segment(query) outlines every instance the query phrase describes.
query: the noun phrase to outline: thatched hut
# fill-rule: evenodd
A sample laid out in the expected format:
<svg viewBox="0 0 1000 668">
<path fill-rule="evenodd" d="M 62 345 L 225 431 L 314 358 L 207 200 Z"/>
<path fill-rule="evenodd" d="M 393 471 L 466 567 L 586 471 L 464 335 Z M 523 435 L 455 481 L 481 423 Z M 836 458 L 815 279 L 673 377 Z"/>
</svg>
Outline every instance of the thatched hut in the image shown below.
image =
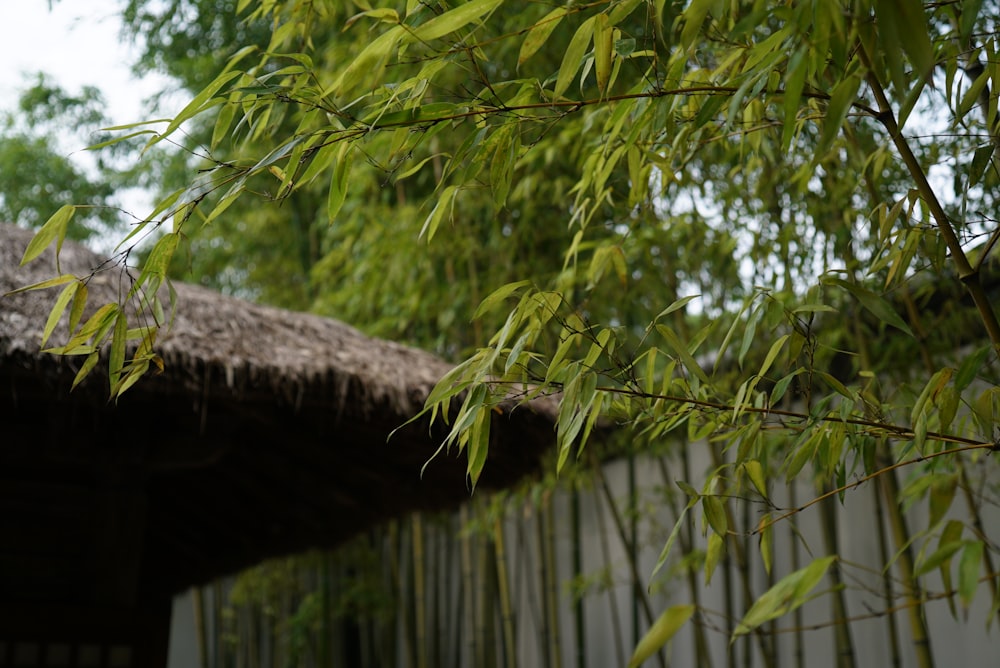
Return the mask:
<svg viewBox="0 0 1000 668">
<path fill-rule="evenodd" d="M 171 329 L 162 336 L 159 351 L 166 364 L 164 373 L 144 379 L 116 403 L 108 401 L 108 378 L 98 373 L 70 392 L 80 359 L 40 353 L 38 341 L 56 292 L 36 291 L 0 297 L 0 506 L 0 665 L 85 665 L 164 666 L 172 594 L 251 565 L 267 557 L 334 545 L 388 518 L 413 510 L 456 506 L 469 496 L 463 459 L 452 454 L 437 457 L 421 476 L 421 469 L 442 441 L 425 423 L 410 425 L 387 440 L 388 434 L 418 412 L 430 388 L 450 367 L 426 352 L 371 338 L 340 322 L 248 303 L 190 285 L 176 284 L 178 308 Z M 505 486 L 535 468 L 552 435 L 551 416 L 524 408 L 497 415 L 490 459 L 479 485 Z M 52 252 L 23 268 L 17 265 L 32 232 L 0 224 L 0 294 L 56 275 Z M 97 271 L 103 259 L 68 242 L 60 255 L 60 270 L 88 278 L 91 305 L 117 300 L 123 277 L 120 269 Z"/>
</svg>

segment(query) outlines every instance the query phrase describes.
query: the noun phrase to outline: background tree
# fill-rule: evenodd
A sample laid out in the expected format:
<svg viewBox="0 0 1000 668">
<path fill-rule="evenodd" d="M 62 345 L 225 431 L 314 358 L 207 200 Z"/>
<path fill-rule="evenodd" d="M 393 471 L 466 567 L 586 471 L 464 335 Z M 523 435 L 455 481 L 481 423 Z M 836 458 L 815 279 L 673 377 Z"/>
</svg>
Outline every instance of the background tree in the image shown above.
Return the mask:
<svg viewBox="0 0 1000 668">
<path fill-rule="evenodd" d="M 104 103 L 99 91 L 93 87 L 84 87 L 77 96 L 63 90 L 40 73 L 20 93 L 15 110 L 6 112 L 0 118 L 0 219 L 35 228 L 42 225 L 51 213 L 51 207 L 84 202 L 90 206 L 69 227 L 67 233 L 70 238 L 81 239 L 100 234 L 109 234 L 122 219 L 115 191 L 130 184 L 129 176 L 117 167 L 118 163 L 113 155 L 101 155 L 90 170 L 70 160 L 70 141 L 82 146 L 98 143 L 111 135 L 101 135 L 99 128 L 109 125 L 103 113 Z"/>
<path fill-rule="evenodd" d="M 266 42 L 246 44 L 171 123 L 134 128 L 158 146 L 193 118 L 212 118 L 211 132 L 188 150 L 199 160 L 197 177 L 169 194 L 136 234 L 164 227 L 139 280 L 158 285 L 167 264 L 190 239 L 192 267 L 204 250 L 196 239 L 215 230 L 230 242 L 244 230 L 298 262 L 296 275 L 310 277 L 280 298 L 364 323 L 374 332 L 422 342 L 463 361 L 428 400 L 428 412 L 454 425 L 448 443 L 467 452 L 472 483 L 486 463 L 492 406 L 507 397 L 559 392 L 558 467 L 579 454 L 598 419 L 609 418 L 629 430 L 633 441 L 657 444 L 671 431 L 709 441 L 714 465 L 696 485 L 684 484 L 688 511 L 701 513 L 709 530 L 703 568 L 708 576 L 725 552 L 746 559 L 745 536 L 759 537 L 761 564 L 770 571 L 773 527 L 814 505 L 774 501 L 783 481 L 811 475 L 821 498 L 843 496 L 861 481 L 878 481 L 895 539 L 893 569 L 901 584 L 919 661 L 929 665 L 923 582 L 936 571 L 966 607 L 983 581 L 994 582 L 993 546 L 977 518 L 981 502 L 967 465 L 995 447 L 995 361 L 1000 331 L 983 276 L 998 231 L 988 212 L 996 194 L 996 4 L 805 0 L 797 3 L 615 0 L 562 6 L 478 0 L 344 5 L 292 0 L 236 4 L 253 27 L 267 25 Z M 777 579 L 775 587 L 742 613 L 733 636 L 755 633 L 767 622 L 800 606 L 824 577 L 832 578 L 834 618 L 843 618 L 836 532 L 825 537 L 827 554 Z M 691 608 L 670 609 L 643 649 L 664 642 Z M 931 504 L 929 524 L 908 529 L 897 502 Z M 262 293 L 274 268 L 256 261 L 234 271 Z M 63 232 L 65 210 L 44 226 L 26 259 Z M 943 523 L 958 491 L 970 502 L 970 520 Z M 761 519 L 737 512 L 747 498 L 770 510 Z M 963 290 L 976 311 L 940 308 Z M 922 482 L 905 484 L 899 472 L 916 470 Z M 661 565 L 669 558 L 676 531 L 664 547 Z M 763 657 L 772 652 L 764 636 L 757 635 Z M 110 371 L 139 374 L 142 364 Z M 839 636 L 845 657 L 851 638 Z"/>
</svg>

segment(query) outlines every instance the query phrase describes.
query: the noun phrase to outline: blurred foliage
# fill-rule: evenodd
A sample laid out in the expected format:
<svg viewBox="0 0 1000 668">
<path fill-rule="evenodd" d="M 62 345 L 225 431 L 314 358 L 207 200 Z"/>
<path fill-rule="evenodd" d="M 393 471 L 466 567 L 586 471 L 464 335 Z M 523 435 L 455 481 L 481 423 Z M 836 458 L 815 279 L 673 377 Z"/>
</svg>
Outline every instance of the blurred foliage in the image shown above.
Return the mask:
<svg viewBox="0 0 1000 668">
<path fill-rule="evenodd" d="M 15 110 L 4 112 L 0 118 L 0 219 L 30 227 L 38 227 L 44 223 L 55 207 L 85 202 L 92 207 L 70 224 L 68 236 L 74 239 L 86 239 L 94 234 L 108 234 L 121 219 L 115 191 L 126 183 L 124 176 L 99 157 L 90 169 L 73 160 L 71 154 L 83 146 L 101 141 L 102 137 L 98 130 L 108 124 L 103 113 L 105 102 L 95 87 L 85 87 L 76 95 L 63 90 L 43 74 L 37 74 L 32 84 L 21 91 Z"/>
</svg>

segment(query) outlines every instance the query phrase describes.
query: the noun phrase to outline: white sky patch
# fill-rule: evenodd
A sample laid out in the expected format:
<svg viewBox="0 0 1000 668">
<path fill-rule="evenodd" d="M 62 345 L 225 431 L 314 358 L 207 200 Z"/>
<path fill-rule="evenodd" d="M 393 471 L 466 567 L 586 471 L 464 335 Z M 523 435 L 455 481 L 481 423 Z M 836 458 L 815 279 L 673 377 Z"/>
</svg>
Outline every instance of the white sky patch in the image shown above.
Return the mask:
<svg viewBox="0 0 1000 668">
<path fill-rule="evenodd" d="M 8 110 L 16 101 L 18 91 L 32 82 L 35 73 L 43 71 L 69 92 L 77 92 L 82 86 L 91 85 L 101 89 L 108 104 L 108 115 L 117 125 L 145 120 L 150 115 L 144 101 L 169 83 L 167 78 L 160 76 L 133 77 L 130 66 L 139 53 L 135 45 L 123 43 L 120 38 L 121 23 L 119 16 L 121 9 L 119 0 L 64 0 L 54 3 L 51 13 L 45 0 L 23 0 L 19 2 L 6 2 L 0 13 L 0 61 L 4 64 L 0 71 L 0 106 Z"/>
<path fill-rule="evenodd" d="M 106 103 L 105 115 L 115 126 L 156 118 L 169 117 L 183 105 L 183 100 L 168 98 L 169 109 L 150 109 L 148 99 L 165 88 L 175 88 L 167 77 L 159 75 L 133 76 L 131 66 L 140 53 L 137 45 L 123 42 L 121 36 L 121 0 L 63 0 L 53 3 L 50 12 L 48 0 L 5 0 L 0 16 L 0 110 L 10 111 L 15 108 L 20 92 L 34 83 L 38 72 L 46 74 L 50 81 L 72 94 L 78 94 L 83 86 L 94 86 L 100 90 Z M 89 168 L 94 164 L 84 149 L 86 145 L 74 128 L 67 128 L 66 136 L 55 138 L 58 146 L 82 167 Z M 126 210 L 140 216 L 148 214 L 153 205 L 152 193 L 130 190 L 119 194 L 119 199 Z"/>
</svg>

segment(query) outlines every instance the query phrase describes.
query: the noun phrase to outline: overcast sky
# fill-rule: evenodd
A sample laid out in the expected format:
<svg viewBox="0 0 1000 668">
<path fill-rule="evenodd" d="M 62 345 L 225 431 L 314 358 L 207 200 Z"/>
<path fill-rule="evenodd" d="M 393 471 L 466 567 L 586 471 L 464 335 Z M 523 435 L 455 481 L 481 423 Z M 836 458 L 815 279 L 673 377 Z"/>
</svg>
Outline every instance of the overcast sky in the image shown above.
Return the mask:
<svg viewBox="0 0 1000 668">
<path fill-rule="evenodd" d="M 129 66 L 135 55 L 135 48 L 120 41 L 120 0 L 64 0 L 55 3 L 50 13 L 47 0 L 4 0 L 4 7 L 0 12 L 0 96 L 0 107 L 11 108 L 16 100 L 18 91 L 37 72 L 42 70 L 70 92 L 77 92 L 83 85 L 93 85 L 102 90 L 109 105 L 108 114 L 115 123 L 128 123 L 146 118 L 142 101 L 163 86 L 163 80 L 153 76 L 140 80 L 133 78 Z"/>
<path fill-rule="evenodd" d="M 83 86 L 92 85 L 100 89 L 107 103 L 106 116 L 117 125 L 170 116 L 179 109 L 149 110 L 144 102 L 153 94 L 167 87 L 169 82 L 161 76 L 134 77 L 130 67 L 137 54 L 135 46 L 120 41 L 120 0 L 62 0 L 55 3 L 50 13 L 48 0 L 1 0 L 0 19 L 0 110 L 14 109 L 20 90 L 30 85 L 40 70 L 69 93 L 78 93 Z M 118 194 L 125 209 L 137 215 L 146 215 L 153 206 L 153 194 L 140 190 L 128 190 Z M 83 151 L 87 142 L 71 130 L 58 144 L 79 164 L 85 168 L 92 165 L 90 153 Z M 187 101 L 178 97 L 166 103 L 181 106 Z M 103 240 L 94 240 L 93 245 L 100 246 Z"/>
</svg>

